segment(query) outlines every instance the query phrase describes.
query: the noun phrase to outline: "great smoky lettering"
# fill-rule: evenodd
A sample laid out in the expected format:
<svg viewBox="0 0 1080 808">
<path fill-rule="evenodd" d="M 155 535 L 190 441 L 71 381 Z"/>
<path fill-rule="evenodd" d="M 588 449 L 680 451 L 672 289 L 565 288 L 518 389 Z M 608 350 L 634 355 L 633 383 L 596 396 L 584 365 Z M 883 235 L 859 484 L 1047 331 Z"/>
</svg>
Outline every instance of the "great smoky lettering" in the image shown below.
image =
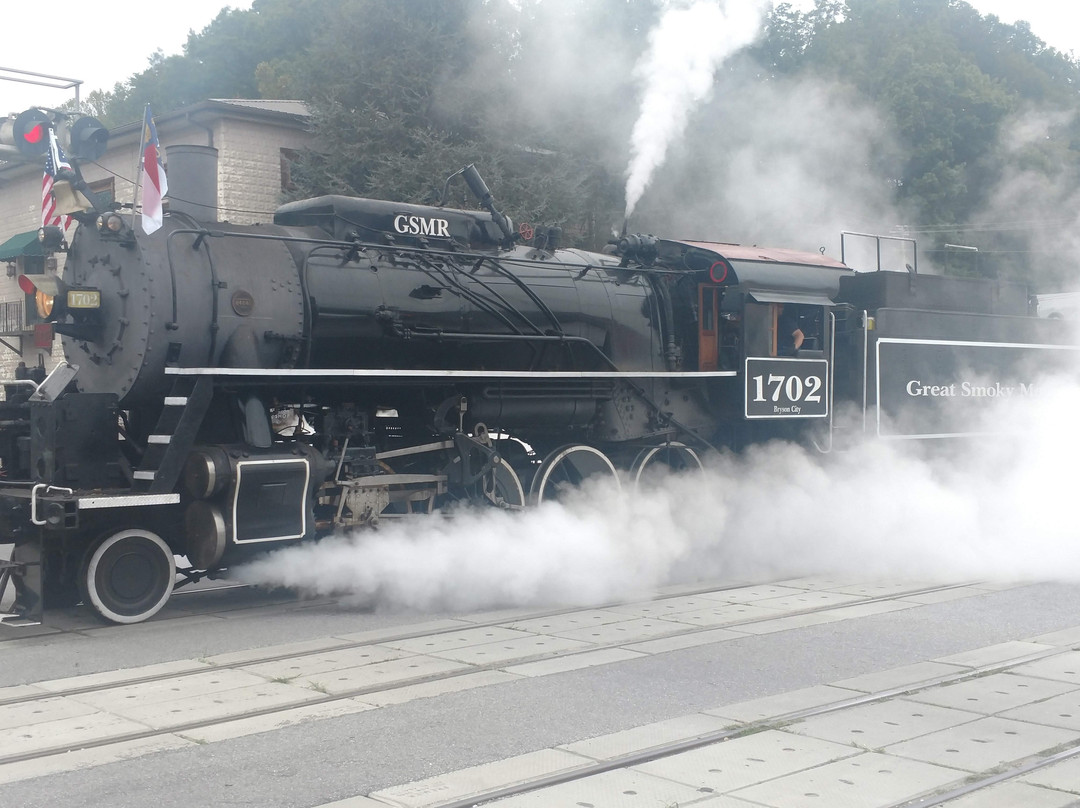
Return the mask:
<svg viewBox="0 0 1080 808">
<path fill-rule="evenodd" d="M 968 398 L 1009 398 L 1015 395 L 1024 396 L 1032 396 L 1036 394 L 1036 385 L 1021 382 L 1014 385 L 1002 384 L 999 380 L 992 383 L 973 383 L 968 381 L 943 385 L 922 383 L 920 380 L 914 379 L 908 382 L 905 389 L 908 395 L 912 397 L 953 398 L 957 397 Z"/>
<path fill-rule="evenodd" d="M 1068 372 L 1076 356 L 1073 346 L 1051 343 L 1052 327 L 1045 319 L 1034 317 L 1001 318 L 997 323 L 979 318 L 970 318 L 977 328 L 984 324 L 999 325 L 1000 341 L 971 341 L 901 337 L 878 338 L 876 383 L 868 392 L 867 405 L 873 407 L 875 387 L 879 413 L 876 419 L 879 435 L 894 437 L 934 437 L 997 433 L 1010 428 L 1010 419 L 997 417 L 994 404 L 1033 398 L 1041 389 L 1040 379 Z M 915 326 L 925 329 L 934 323 L 925 317 L 911 318 Z M 937 318 L 949 326 L 965 322 L 955 315 Z M 1020 337 L 1031 341 L 1026 345 Z"/>
</svg>

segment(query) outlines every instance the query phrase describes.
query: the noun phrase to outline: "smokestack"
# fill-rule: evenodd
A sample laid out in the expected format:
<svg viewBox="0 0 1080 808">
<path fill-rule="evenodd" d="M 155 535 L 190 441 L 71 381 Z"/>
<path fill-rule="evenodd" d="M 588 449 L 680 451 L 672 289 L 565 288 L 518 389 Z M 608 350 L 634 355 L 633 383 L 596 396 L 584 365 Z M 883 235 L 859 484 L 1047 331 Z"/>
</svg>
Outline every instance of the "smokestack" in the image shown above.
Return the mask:
<svg viewBox="0 0 1080 808">
<path fill-rule="evenodd" d="M 218 221 L 217 208 L 217 177 L 218 151 L 214 147 L 180 144 L 166 147 L 168 186 L 169 211 L 184 213 L 202 222 L 214 222 Z"/>
</svg>

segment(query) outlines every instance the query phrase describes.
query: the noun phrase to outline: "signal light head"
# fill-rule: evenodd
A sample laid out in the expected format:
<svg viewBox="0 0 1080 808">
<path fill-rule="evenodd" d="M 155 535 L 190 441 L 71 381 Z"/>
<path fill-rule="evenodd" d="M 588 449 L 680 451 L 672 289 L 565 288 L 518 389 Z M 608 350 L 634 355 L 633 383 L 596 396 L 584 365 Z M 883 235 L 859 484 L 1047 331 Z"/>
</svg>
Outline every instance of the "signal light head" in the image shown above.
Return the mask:
<svg viewBox="0 0 1080 808">
<path fill-rule="evenodd" d="M 44 155 L 49 149 L 48 131 L 52 125 L 47 113 L 37 108 L 32 108 L 21 113 L 15 117 L 12 127 L 13 144 L 23 155 Z"/>
<path fill-rule="evenodd" d="M 100 159 L 106 151 L 109 132 L 99 120 L 90 116 L 82 116 L 73 122 L 70 127 L 61 130 L 61 140 L 68 156 L 81 160 L 95 161 Z"/>
<path fill-rule="evenodd" d="M 59 314 L 57 307 L 57 297 L 61 292 L 60 283 L 54 278 L 43 276 L 32 279 L 26 275 L 21 275 L 17 282 L 24 293 L 34 296 L 35 306 L 38 314 L 43 320 L 48 321 L 52 320 L 55 314 Z"/>
</svg>

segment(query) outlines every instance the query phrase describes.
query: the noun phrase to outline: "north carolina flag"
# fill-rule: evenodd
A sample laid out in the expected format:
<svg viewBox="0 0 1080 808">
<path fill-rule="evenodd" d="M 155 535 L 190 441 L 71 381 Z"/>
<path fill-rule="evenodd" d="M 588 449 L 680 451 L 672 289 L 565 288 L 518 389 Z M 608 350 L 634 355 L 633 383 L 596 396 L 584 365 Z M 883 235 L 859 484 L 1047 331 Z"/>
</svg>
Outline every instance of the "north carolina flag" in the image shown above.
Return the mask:
<svg viewBox="0 0 1080 808">
<path fill-rule="evenodd" d="M 142 188 L 142 225 L 145 233 L 151 234 L 161 227 L 163 220 L 162 199 L 168 191 L 168 185 L 163 163 L 160 153 L 158 138 L 149 103 L 145 110 L 143 130 L 143 142 L 142 165 L 144 178 Z"/>
</svg>

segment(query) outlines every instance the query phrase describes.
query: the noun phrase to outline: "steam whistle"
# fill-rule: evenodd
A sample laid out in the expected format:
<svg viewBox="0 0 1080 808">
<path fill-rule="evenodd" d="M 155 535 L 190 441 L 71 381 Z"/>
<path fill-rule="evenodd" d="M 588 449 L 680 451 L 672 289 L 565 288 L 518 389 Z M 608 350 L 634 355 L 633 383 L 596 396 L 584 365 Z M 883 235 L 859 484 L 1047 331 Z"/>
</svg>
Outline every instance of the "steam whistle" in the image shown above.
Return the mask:
<svg viewBox="0 0 1080 808">
<path fill-rule="evenodd" d="M 514 236 L 508 218 L 495 208 L 492 195 L 486 184 L 473 164 L 469 164 L 460 172 L 469 188 L 477 198 L 481 206 L 490 212 L 494 220 L 502 232 L 507 243 L 512 243 Z"/>
</svg>

